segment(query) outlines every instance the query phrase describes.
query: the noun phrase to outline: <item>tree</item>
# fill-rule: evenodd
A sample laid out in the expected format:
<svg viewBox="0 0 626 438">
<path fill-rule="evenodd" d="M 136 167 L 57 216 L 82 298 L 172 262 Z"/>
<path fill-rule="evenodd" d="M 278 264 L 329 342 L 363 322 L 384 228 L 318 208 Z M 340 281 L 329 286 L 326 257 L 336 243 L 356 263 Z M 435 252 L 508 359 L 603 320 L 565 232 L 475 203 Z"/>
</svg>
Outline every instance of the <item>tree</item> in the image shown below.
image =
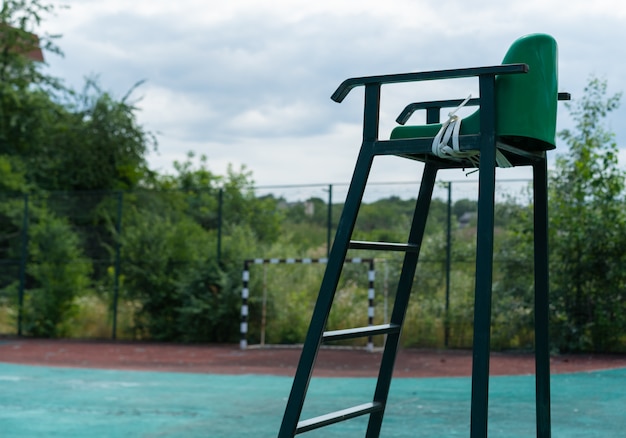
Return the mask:
<svg viewBox="0 0 626 438">
<path fill-rule="evenodd" d="M 156 148 L 157 143 L 154 135 L 138 124 L 136 117 L 137 108 L 131 100 L 132 93 L 143 82 L 138 82 L 123 98 L 117 99 L 102 90 L 94 79 L 88 79 L 81 93 L 71 93 L 75 98 L 73 103 L 65 106 L 68 111 L 64 119 L 59 119 L 53 128 L 54 137 L 48 143 L 56 158 L 60 172 L 54 181 L 49 181 L 44 185 L 61 190 L 129 190 L 138 187 L 150 174 L 146 159 L 147 151 Z"/>
<path fill-rule="evenodd" d="M 222 220 L 224 228 L 241 227 L 249 227 L 259 241 L 266 243 L 271 243 L 277 239 L 280 233 L 280 226 L 283 216 L 278 208 L 278 200 L 273 197 L 266 197 L 258 198 L 254 191 L 254 183 L 251 172 L 243 166 L 238 171 L 229 165 L 225 176 L 215 174 L 208 167 L 208 160 L 206 156 L 201 156 L 196 160 L 195 154 L 190 152 L 184 162 L 174 162 L 176 175 L 162 177 L 154 183 L 156 188 L 169 190 L 178 192 L 185 200 L 179 205 L 201 225 L 208 230 L 216 230 L 218 226 L 218 207 L 220 192 L 222 197 L 223 216 Z"/>
<path fill-rule="evenodd" d="M 37 219 L 31 227 L 29 253 L 32 262 L 28 266 L 29 281 L 30 285 L 25 308 L 26 332 L 36 336 L 54 337 L 66 335 L 69 330 L 67 323 L 75 309 L 74 302 L 77 297 L 87 292 L 90 286 L 91 261 L 83 257 L 78 236 L 72 230 L 66 220 L 57 217 L 43 207 L 37 214 Z"/>
<path fill-rule="evenodd" d="M 207 319 L 199 318 L 194 322 L 194 311 L 202 311 L 218 320 L 219 301 L 213 298 L 220 296 L 223 286 L 223 275 L 206 249 L 214 247 L 211 236 L 189 217 L 177 217 L 167 210 L 161 213 L 128 208 L 125 217 L 125 226 L 122 238 L 124 265 L 124 296 L 135 303 L 138 309 L 135 315 L 135 336 L 160 340 L 216 340 L 210 337 L 214 324 L 200 324 Z"/>
<path fill-rule="evenodd" d="M 157 177 L 150 182 L 156 190 L 138 190 L 125 195 L 123 229 L 119 237 L 122 247 L 124 296 L 138 306 L 134 328 L 137 336 L 161 340 L 196 341 L 217 341 L 232 340 L 237 331 L 241 286 L 241 260 L 260 254 L 259 245 L 269 245 L 277 239 L 281 217 L 277 212 L 274 198 L 256 199 L 252 187 L 251 174 L 243 168 L 239 173 L 230 168 L 226 176 L 217 175 L 209 170 L 206 157 L 199 157 L 199 164 L 190 153 L 186 161 L 175 163 L 176 174 Z M 224 250 L 218 264 L 215 250 L 217 241 L 218 215 L 220 192 L 223 202 Z"/>
<path fill-rule="evenodd" d="M 51 53 L 62 54 L 55 41 L 59 36 L 46 34 L 37 36 L 33 33 L 46 15 L 52 14 L 56 9 L 55 5 L 37 0 L 3 0 L 0 12 L 0 82 L 2 86 L 17 89 L 25 89 L 34 85 L 39 86 L 49 86 L 53 88 L 60 88 L 59 83 L 56 79 L 42 73 L 40 64 L 32 61 L 42 62 L 42 50 Z"/>
<path fill-rule="evenodd" d="M 626 326 L 626 212 L 624 206 L 625 173 L 618 165 L 618 149 L 613 133 L 604 128 L 603 119 L 620 105 L 621 94 L 607 96 L 607 81 L 591 77 L 581 99 L 567 106 L 575 123 L 575 130 L 564 130 L 558 134 L 569 146 L 568 152 L 559 156 L 550 179 L 550 198 L 552 285 L 552 304 L 554 311 L 553 337 L 560 350 L 581 350 L 612 351 L 622 345 Z"/>
<path fill-rule="evenodd" d="M 58 312 L 43 325 L 35 315 L 31 333 L 53 335 L 61 330 L 59 318 L 67 319 L 73 297 L 78 293 L 77 284 L 89 291 L 102 279 L 97 276 L 103 269 L 88 269 L 79 273 L 71 269 L 72 257 L 81 259 L 88 245 L 92 253 L 114 242 L 114 233 L 107 231 L 106 224 L 115 222 L 116 209 L 106 208 L 107 198 L 105 191 L 134 189 L 151 177 L 145 157 L 148 150 L 156 145 L 154 137 L 136 122 L 136 107 L 130 97 L 136 86 L 120 100 L 100 89 L 95 80 L 88 79 L 83 90 L 77 92 L 64 86 L 60 80 L 45 73 L 45 63 L 33 61 L 32 53 L 41 49 L 48 54 L 62 54 L 55 44 L 56 36 L 35 35 L 42 20 L 57 9 L 54 5 L 38 0 L 5 0 L 0 8 L 0 187 L 6 200 L 0 209 L 0 253 L 13 264 L 23 256 L 23 244 L 20 236 L 24 228 L 24 200 L 30 203 L 30 258 L 26 276 L 27 296 L 37 297 L 31 315 Z M 49 191 L 85 191 L 100 191 L 86 204 L 82 196 L 50 196 Z M 2 295 L 13 295 L 14 284 L 8 276 L 16 277 L 13 268 L 10 274 L 2 275 Z M 52 240 L 49 235 L 55 230 L 66 240 Z M 64 253 L 70 265 L 56 266 Z M 42 240 L 50 243 L 45 251 L 39 247 Z M 90 283 L 82 281 L 91 274 Z"/>
<path fill-rule="evenodd" d="M 150 147 L 156 147 L 155 137 L 136 122 L 136 107 L 130 100 L 131 93 L 141 82 L 136 85 L 120 100 L 101 90 L 94 79 L 88 79 L 83 90 L 77 92 L 62 85 L 61 81 L 45 73 L 44 64 L 33 60 L 32 52 L 42 50 L 49 54 L 63 54 L 54 42 L 59 36 L 42 35 L 37 37 L 34 33 L 42 20 L 57 9 L 54 5 L 36 0 L 5 0 L 0 11 L 0 153 L 19 158 L 27 170 L 27 180 L 39 189 L 52 190 L 113 190 L 134 188 L 149 174 L 144 156 Z"/>
<path fill-rule="evenodd" d="M 49 92 L 54 92 L 62 89 L 58 80 L 42 73 L 42 63 L 34 61 L 29 53 L 40 48 L 50 53 L 62 53 L 54 43 L 55 37 L 45 35 L 38 38 L 33 32 L 46 14 L 52 13 L 55 8 L 51 5 L 43 4 L 37 0 L 8 0 L 3 2 L 0 11 L 0 152 L 12 155 L 23 155 L 31 152 L 30 148 L 41 135 L 40 121 L 55 112 L 50 106 Z"/>
</svg>

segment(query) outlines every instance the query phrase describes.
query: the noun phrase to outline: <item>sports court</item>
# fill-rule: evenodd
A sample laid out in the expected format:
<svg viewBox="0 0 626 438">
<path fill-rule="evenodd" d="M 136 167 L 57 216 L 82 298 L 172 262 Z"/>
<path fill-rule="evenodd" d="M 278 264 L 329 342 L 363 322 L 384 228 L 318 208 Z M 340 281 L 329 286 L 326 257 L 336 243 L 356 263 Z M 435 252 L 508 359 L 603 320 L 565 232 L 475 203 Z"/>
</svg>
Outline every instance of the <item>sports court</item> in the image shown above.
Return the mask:
<svg viewBox="0 0 626 438">
<path fill-rule="evenodd" d="M 289 375 L 240 374 L 243 368 L 232 367 L 234 374 L 221 373 L 172 372 L 102 369 L 58 366 L 58 362 L 47 362 L 56 366 L 27 365 L 19 363 L 1 363 L 9 354 L 6 346 L 0 346 L 0 429 L 3 437 L 192 437 L 276 437 L 292 380 Z M 381 437 L 469 437 L 470 377 L 401 377 L 394 379 Z M 626 428 L 626 366 L 611 369 L 558 374 L 552 376 L 552 428 L 554 437 L 622 437 Z M 528 375 L 492 376 L 490 390 L 490 437 L 534 437 L 534 376 Z M 303 418 L 361 403 L 372 397 L 375 377 L 343 377 L 315 377 L 312 382 Z M 312 437 L 359 437 L 364 435 L 366 418 L 348 421 L 302 435 Z M 250 352 L 249 359 L 268 357 L 268 353 Z M 247 356 L 233 351 L 225 360 Z M 624 364 L 623 358 L 613 365 Z"/>
</svg>

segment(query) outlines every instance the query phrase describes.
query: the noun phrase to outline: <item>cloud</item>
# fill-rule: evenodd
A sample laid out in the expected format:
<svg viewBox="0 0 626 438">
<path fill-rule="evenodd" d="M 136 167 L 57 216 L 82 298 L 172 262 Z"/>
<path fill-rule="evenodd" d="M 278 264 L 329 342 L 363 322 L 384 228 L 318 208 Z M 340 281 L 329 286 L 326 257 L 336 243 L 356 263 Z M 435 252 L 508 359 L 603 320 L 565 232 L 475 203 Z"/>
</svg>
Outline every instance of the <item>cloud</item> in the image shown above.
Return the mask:
<svg viewBox="0 0 626 438">
<path fill-rule="evenodd" d="M 462 1 L 458 0 L 427 1 L 399 0 L 378 1 L 324 0 L 313 2 L 237 0 L 213 3 L 197 0 L 169 2 L 106 0 L 69 0 L 70 8 L 45 24 L 50 33 L 60 32 L 66 36 L 59 43 L 66 53 L 66 59 L 50 58 L 50 71 L 78 88 L 84 75 L 99 72 L 102 87 L 122 97 L 137 80 L 148 80 L 136 93 L 142 96 L 140 119 L 148 129 L 159 133 L 160 153 L 149 158 L 155 167 L 166 169 L 174 159 L 183 159 L 188 149 L 206 153 L 220 170 L 228 162 L 248 164 L 259 182 L 326 181 L 350 176 L 359 142 L 362 116 L 362 90 L 354 90 L 340 106 L 328 98 L 342 80 L 354 76 L 499 64 L 510 43 L 523 34 L 539 31 L 553 34 L 560 45 L 560 89 L 579 97 L 590 72 L 607 78 L 611 89 L 620 90 L 626 82 L 624 70 L 626 6 L 621 1 L 599 0 L 591 3 L 578 0 L 515 0 L 505 3 L 493 0 Z M 458 98 L 477 91 L 476 81 L 451 81 L 384 87 L 381 118 L 381 137 L 389 133 L 400 110 L 410 101 L 438 98 Z M 413 166 L 391 165 L 387 176 L 415 177 Z M 618 141 L 626 139 L 626 127 L 614 122 Z M 625 108 L 611 116 L 620 121 L 626 114 Z M 560 115 L 559 122 L 568 123 L 568 118 Z M 299 159 L 304 160 L 302 169 L 296 164 Z"/>
</svg>

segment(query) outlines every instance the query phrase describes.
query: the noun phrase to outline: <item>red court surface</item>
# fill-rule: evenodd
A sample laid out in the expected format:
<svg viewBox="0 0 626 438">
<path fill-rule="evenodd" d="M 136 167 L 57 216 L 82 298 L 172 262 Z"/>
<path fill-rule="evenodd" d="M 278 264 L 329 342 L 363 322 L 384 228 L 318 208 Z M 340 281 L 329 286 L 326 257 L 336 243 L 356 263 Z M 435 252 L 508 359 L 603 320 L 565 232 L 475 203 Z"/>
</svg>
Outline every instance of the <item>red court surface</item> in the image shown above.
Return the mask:
<svg viewBox="0 0 626 438">
<path fill-rule="evenodd" d="M 159 343 L 62 340 L 47 340 L 16 338 L 0 338 L 0 362 L 59 367 L 67 367 L 222 374 L 255 374 L 289 376 L 294 375 L 301 349 L 294 347 L 251 348 L 242 352 L 236 345 L 163 344 Z M 394 377 L 426 377 L 469 376 L 471 372 L 472 352 L 465 350 L 444 350 L 402 349 L 397 357 Z M 315 370 L 315 376 L 332 377 L 376 377 L 382 352 L 369 352 L 357 349 L 330 349 L 320 350 Z M 551 357 L 551 374 L 582 372 L 626 367 L 626 355 L 586 355 L 560 355 Z M 490 375 L 523 375 L 534 374 L 534 357 L 532 353 L 493 353 L 490 362 Z"/>
</svg>

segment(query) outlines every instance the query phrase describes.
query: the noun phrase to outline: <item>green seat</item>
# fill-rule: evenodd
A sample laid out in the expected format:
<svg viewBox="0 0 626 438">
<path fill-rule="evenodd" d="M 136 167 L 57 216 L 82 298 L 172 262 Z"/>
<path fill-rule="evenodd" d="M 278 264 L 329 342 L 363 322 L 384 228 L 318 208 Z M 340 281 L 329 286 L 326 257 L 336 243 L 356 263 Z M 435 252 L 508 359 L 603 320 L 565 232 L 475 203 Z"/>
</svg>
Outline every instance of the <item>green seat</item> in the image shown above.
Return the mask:
<svg viewBox="0 0 626 438">
<path fill-rule="evenodd" d="M 525 74 L 501 75 L 496 77 L 496 129 L 497 141 L 520 149 L 532 151 L 550 150 L 555 148 L 556 116 L 558 95 L 557 86 L 557 43 L 551 36 L 543 34 L 532 34 L 520 38 L 513 43 L 503 60 L 503 64 L 523 63 L 529 65 L 529 72 Z M 393 129 L 390 139 L 425 138 L 435 138 L 442 125 L 435 123 L 430 125 L 399 126 Z M 480 119 L 480 109 L 463 119 L 460 128 L 460 135 L 475 134 L 479 133 Z"/>
</svg>

